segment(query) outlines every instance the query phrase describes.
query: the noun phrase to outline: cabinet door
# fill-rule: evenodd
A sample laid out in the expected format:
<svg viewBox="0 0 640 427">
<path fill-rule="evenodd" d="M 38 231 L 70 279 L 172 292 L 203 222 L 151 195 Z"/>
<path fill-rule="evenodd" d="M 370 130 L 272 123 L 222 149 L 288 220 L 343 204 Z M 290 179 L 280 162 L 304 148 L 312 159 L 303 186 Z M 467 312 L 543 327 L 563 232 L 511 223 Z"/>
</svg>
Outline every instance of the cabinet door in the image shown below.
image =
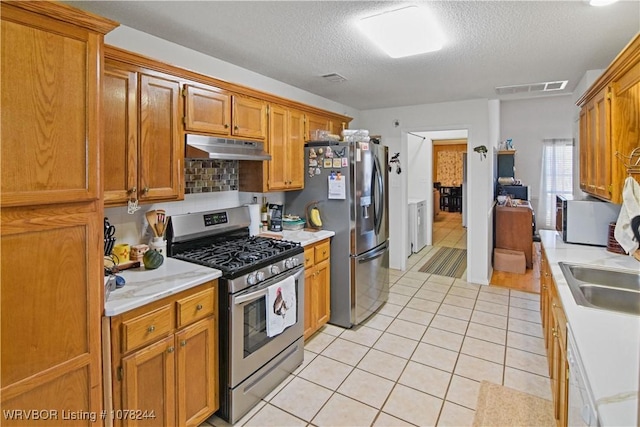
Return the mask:
<svg viewBox="0 0 640 427">
<path fill-rule="evenodd" d="M 137 129 L 137 73 L 110 64 L 106 67 L 103 77 L 103 119 L 104 163 L 104 201 L 106 205 L 124 203 L 130 198 L 137 199 Z"/>
<path fill-rule="evenodd" d="M 606 87 L 594 100 L 595 112 L 595 140 L 593 145 L 594 153 L 592 157 L 592 164 L 595 164 L 595 169 L 593 174 L 594 194 L 602 198 L 611 199 L 610 187 L 611 181 L 611 147 L 609 115 L 610 108 L 609 91 Z"/>
<path fill-rule="evenodd" d="M 289 171 L 289 189 L 302 189 L 304 186 L 305 167 L 304 160 L 304 113 L 293 109 L 289 111 L 289 127 L 288 131 L 289 141 L 287 155 Z"/>
<path fill-rule="evenodd" d="M 316 265 L 316 276 L 314 294 L 315 319 L 316 327 L 317 329 L 328 322 L 330 315 L 330 264 L 329 260 L 325 260 Z"/>
<path fill-rule="evenodd" d="M 579 137 L 580 141 L 579 157 L 580 171 L 580 189 L 585 192 L 588 191 L 589 175 L 589 169 L 590 163 L 588 158 L 589 154 L 589 126 L 588 119 L 587 108 L 585 105 L 580 112 L 580 133 Z"/>
<path fill-rule="evenodd" d="M 99 54 L 102 37 L 85 29 L 40 15 L 31 14 L 3 2 L 1 30 L 2 46 L 1 84 L 0 161 L 0 198 L 2 207 L 98 200 L 100 187 L 99 172 L 100 132 L 98 119 L 99 93 L 96 77 L 101 73 Z"/>
<path fill-rule="evenodd" d="M 185 129 L 195 131 L 225 135 L 229 135 L 231 131 L 230 125 L 231 121 L 231 98 L 229 94 L 221 90 L 207 89 L 186 85 L 184 90 L 185 100 Z"/>
<path fill-rule="evenodd" d="M 640 148 L 639 134 L 640 118 L 640 54 L 634 66 L 612 83 L 612 91 L 611 138 L 616 147 L 612 147 L 612 151 L 617 151 L 624 156 L 630 156 L 632 151 Z M 623 185 L 628 173 L 620 160 L 615 158 L 613 162 L 612 172 L 614 185 L 613 190 L 612 201 L 620 204 Z M 640 171 L 636 167 L 634 172 L 630 173 L 640 183 Z M 637 164 L 638 156 L 624 161 L 629 164 Z"/>
<path fill-rule="evenodd" d="M 315 130 L 325 130 L 329 131 L 331 127 L 330 120 L 326 117 L 321 116 L 307 113 L 305 117 L 306 126 L 305 135 L 306 140 L 313 140 L 315 137 Z"/>
<path fill-rule="evenodd" d="M 234 95 L 232 98 L 233 106 L 233 112 L 232 116 L 233 124 L 232 135 L 240 137 L 244 137 L 258 139 L 264 139 L 266 135 L 267 122 L 266 121 L 266 113 L 267 107 L 265 102 L 258 99 L 238 96 Z"/>
<path fill-rule="evenodd" d="M 347 123 L 337 119 L 332 118 L 330 121 L 329 129 L 332 134 L 341 135 L 342 130 L 346 128 Z"/>
<path fill-rule="evenodd" d="M 218 386 L 217 340 L 215 318 L 209 317 L 198 322 L 184 329 L 176 334 L 177 352 L 177 364 L 176 368 L 177 382 L 177 424 L 181 426 L 198 426 L 207 417 L 218 409 L 218 398 L 217 394 Z"/>
<path fill-rule="evenodd" d="M 269 128 L 268 149 L 272 157 L 268 164 L 269 176 L 268 185 L 270 190 L 282 190 L 287 188 L 289 184 L 288 140 L 288 112 L 285 108 L 272 104 L 269 109 Z"/>
<path fill-rule="evenodd" d="M 315 331 L 315 323 L 313 311 L 314 307 L 313 301 L 314 301 L 313 295 L 315 287 L 314 283 L 316 278 L 316 271 L 315 267 L 310 267 L 305 270 L 305 289 L 304 320 L 304 331 L 303 336 L 306 341 Z"/>
<path fill-rule="evenodd" d="M 122 359 L 123 369 L 123 394 L 122 409 L 139 409 L 143 411 L 153 412 L 154 417 L 140 420 L 125 419 L 124 426 L 172 426 L 176 425 L 175 412 L 175 359 L 174 334 L 162 340 L 148 346 Z"/>
<path fill-rule="evenodd" d="M 138 176 L 139 196 L 141 200 L 178 199 L 183 194 L 180 179 L 184 153 L 183 144 L 180 139 L 179 122 L 179 100 L 180 88 L 178 82 L 168 77 L 164 78 L 148 75 L 140 74 L 140 114 Z"/>
<path fill-rule="evenodd" d="M 2 208 L 0 246 L 2 250 L 1 264 L 2 280 L 0 284 L 1 304 L 0 360 L 1 402 L 2 409 L 65 410 L 99 411 L 101 407 L 101 385 L 100 318 L 103 308 L 99 285 L 103 278 L 101 246 L 95 237 L 101 234 L 102 219 L 93 203 L 81 206 L 12 208 Z M 11 424 L 5 419 L 3 425 Z"/>
</svg>

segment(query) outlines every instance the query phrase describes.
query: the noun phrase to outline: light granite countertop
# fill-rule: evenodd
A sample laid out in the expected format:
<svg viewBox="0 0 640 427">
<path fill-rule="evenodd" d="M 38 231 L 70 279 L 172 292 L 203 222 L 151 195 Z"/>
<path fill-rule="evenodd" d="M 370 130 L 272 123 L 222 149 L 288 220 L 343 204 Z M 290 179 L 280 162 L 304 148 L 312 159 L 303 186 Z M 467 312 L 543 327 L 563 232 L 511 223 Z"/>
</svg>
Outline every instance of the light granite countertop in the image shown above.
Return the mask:
<svg viewBox="0 0 640 427">
<path fill-rule="evenodd" d="M 125 286 L 111 292 L 105 303 L 104 316 L 115 316 L 168 296 L 191 288 L 222 276 L 222 271 L 167 257 L 158 269 L 148 270 L 142 267 L 125 270 L 118 274 L 126 280 Z"/>
<path fill-rule="evenodd" d="M 304 230 L 285 230 L 281 232 L 264 232 L 260 234 L 260 236 L 276 238 L 295 242 L 299 242 L 302 246 L 306 246 L 334 236 L 335 232 L 327 230 L 310 231 Z"/>
<path fill-rule="evenodd" d="M 640 272 L 640 262 L 629 256 L 610 253 L 605 248 L 564 243 L 556 231 L 541 230 L 540 235 L 564 309 L 570 328 L 573 333 L 578 351 L 584 366 L 602 426 L 639 426 L 638 411 L 638 397 L 640 386 L 640 316 L 586 307 L 577 305 L 572 295 L 567 282 L 558 264 L 560 261 Z"/>
</svg>

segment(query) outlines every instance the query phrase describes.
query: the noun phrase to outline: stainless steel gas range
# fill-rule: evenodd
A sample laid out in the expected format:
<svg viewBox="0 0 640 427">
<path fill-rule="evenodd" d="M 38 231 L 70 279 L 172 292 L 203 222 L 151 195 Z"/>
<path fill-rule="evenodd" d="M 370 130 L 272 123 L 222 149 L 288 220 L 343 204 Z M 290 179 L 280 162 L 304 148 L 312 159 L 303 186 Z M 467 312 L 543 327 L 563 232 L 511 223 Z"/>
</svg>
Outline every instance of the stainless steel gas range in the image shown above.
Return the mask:
<svg viewBox="0 0 640 427">
<path fill-rule="evenodd" d="M 301 364 L 303 360 L 304 286 L 304 250 L 298 243 L 249 235 L 250 216 L 247 206 L 227 209 L 171 216 L 167 230 L 168 256 L 222 270 L 223 274 L 219 281 L 220 407 L 218 415 L 231 423 L 236 422 Z M 281 317 L 288 322 L 281 331 L 273 329 Z M 289 296 L 282 300 L 282 289 L 289 290 Z M 285 308 L 291 310 L 286 315 Z"/>
</svg>

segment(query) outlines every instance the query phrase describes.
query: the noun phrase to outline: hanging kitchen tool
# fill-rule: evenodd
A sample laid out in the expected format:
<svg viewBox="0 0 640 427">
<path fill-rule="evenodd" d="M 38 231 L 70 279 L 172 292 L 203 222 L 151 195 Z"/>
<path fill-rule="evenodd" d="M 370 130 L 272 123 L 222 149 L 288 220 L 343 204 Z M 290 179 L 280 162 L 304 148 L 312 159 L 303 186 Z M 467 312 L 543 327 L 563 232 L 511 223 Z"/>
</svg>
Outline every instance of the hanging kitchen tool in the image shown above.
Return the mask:
<svg viewBox="0 0 640 427">
<path fill-rule="evenodd" d="M 164 234 L 166 223 L 166 214 L 164 209 L 159 209 L 157 210 L 156 211 L 156 223 L 155 228 L 157 235 L 157 236 L 162 237 Z"/>
</svg>

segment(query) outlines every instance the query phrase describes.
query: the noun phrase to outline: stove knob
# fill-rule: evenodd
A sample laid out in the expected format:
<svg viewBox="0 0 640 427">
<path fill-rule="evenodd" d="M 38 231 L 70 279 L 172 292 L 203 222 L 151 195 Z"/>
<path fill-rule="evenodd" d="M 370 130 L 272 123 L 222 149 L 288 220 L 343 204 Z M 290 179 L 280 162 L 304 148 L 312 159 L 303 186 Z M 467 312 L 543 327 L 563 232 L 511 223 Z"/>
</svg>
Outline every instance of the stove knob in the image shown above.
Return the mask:
<svg viewBox="0 0 640 427">
<path fill-rule="evenodd" d="M 257 281 L 260 282 L 264 281 L 265 279 L 265 273 L 261 271 L 258 271 L 256 275 L 257 277 Z"/>
<path fill-rule="evenodd" d="M 270 270 L 272 274 L 276 275 L 280 273 L 280 268 L 276 265 L 272 265 Z"/>
<path fill-rule="evenodd" d="M 247 284 L 250 285 L 254 285 L 258 282 L 257 281 L 256 273 L 251 273 L 247 278 Z"/>
<path fill-rule="evenodd" d="M 293 266 L 293 262 L 291 258 L 287 259 L 286 259 L 284 263 L 286 269 L 291 269 Z"/>
</svg>

